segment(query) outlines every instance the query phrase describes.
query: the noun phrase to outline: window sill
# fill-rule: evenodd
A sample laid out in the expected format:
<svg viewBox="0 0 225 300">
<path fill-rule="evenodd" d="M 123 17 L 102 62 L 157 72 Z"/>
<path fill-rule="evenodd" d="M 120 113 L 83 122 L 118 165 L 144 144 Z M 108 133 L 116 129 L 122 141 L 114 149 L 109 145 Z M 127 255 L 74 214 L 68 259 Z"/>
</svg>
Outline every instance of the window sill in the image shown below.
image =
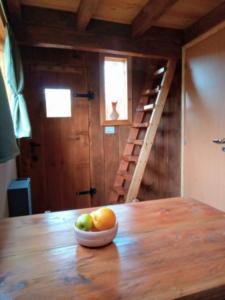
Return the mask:
<svg viewBox="0 0 225 300">
<path fill-rule="evenodd" d="M 129 120 L 103 120 L 105 121 L 101 121 L 101 126 L 117 126 L 126 125 L 130 125 L 133 123 Z"/>
</svg>

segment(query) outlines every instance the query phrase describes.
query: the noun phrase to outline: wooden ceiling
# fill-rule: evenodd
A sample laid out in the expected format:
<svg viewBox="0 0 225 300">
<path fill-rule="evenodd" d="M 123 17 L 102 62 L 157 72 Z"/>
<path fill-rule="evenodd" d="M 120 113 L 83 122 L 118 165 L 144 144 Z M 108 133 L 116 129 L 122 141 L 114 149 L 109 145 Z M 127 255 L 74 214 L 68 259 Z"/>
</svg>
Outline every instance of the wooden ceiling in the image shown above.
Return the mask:
<svg viewBox="0 0 225 300">
<path fill-rule="evenodd" d="M 15 32 L 20 44 L 24 45 L 41 47 L 71 49 L 104 53 L 124 54 L 134 56 L 157 58 L 180 57 L 182 45 L 215 26 L 224 21 L 225 9 L 225 0 L 50 0 L 5 0 L 8 18 Z"/>
<path fill-rule="evenodd" d="M 180 29 L 184 29 L 193 24 L 220 4 L 225 0 L 177 0 L 157 21 L 152 24 L 160 27 L 164 27 Z M 150 0 L 99 0 L 98 3 L 97 8 L 93 16 L 94 19 L 109 21 L 126 24 L 131 24 L 135 18 Z M 40 7 L 72 12 L 77 12 L 81 1 L 79 0 L 20 0 L 21 4 Z"/>
<path fill-rule="evenodd" d="M 126 24 L 131 24 L 134 18 L 145 5 L 149 0 L 100 0 L 96 11 L 93 17 L 94 18 L 102 20 L 109 21 Z M 21 0 L 21 4 L 55 9 L 73 12 L 77 12 L 78 8 L 80 4 L 81 0 L 54 0 L 50 1 L 46 0 Z M 91 1 L 93 0 L 88 0 Z"/>
<path fill-rule="evenodd" d="M 223 2 L 225 2 L 222 0 L 179 0 L 175 5 L 168 9 L 168 11 L 154 24 L 163 27 L 168 27 L 172 28 L 183 29 L 187 28 L 191 25 L 193 24 L 202 17 L 209 13 L 212 10 Z"/>
</svg>

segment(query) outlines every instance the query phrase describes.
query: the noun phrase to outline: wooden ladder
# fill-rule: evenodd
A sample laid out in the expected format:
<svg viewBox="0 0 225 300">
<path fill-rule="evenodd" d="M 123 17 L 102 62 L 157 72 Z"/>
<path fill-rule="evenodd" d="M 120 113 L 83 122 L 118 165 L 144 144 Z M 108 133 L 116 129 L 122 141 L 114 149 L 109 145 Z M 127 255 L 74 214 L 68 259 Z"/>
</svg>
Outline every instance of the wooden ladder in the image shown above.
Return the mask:
<svg viewBox="0 0 225 300">
<path fill-rule="evenodd" d="M 154 72 L 153 79 L 156 83 L 161 79 L 161 83 L 154 88 L 154 84 L 151 89 L 147 89 L 141 97 L 134 117 L 134 121 L 129 134 L 128 140 L 123 153 L 110 196 L 109 202 L 112 203 L 125 202 L 131 202 L 137 198 L 137 197 L 145 169 L 157 131 L 169 91 L 174 76 L 176 65 L 176 61 L 173 59 L 169 59 L 165 68 L 163 67 Z M 141 130 L 143 136 L 143 130 L 145 130 L 144 139 L 141 135 Z M 145 121 L 147 117 L 149 121 Z M 122 197 L 123 201 L 120 200 Z M 153 101 L 153 103 L 148 103 Z"/>
</svg>

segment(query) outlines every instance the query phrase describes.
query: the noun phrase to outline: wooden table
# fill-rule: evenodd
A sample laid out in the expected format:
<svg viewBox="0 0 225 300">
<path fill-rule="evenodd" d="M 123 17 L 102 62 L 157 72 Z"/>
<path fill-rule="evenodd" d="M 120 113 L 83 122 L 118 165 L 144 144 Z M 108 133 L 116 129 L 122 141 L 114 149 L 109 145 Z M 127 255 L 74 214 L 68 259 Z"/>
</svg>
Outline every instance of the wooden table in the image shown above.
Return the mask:
<svg viewBox="0 0 225 300">
<path fill-rule="evenodd" d="M 97 300 L 126 299 L 145 300 L 156 299 L 213 299 L 225 299 L 225 214 L 201 203 L 190 199 L 173 198 L 161 200 L 112 206 L 119 220 L 119 231 L 114 243 L 106 247 L 97 249 L 90 249 L 77 245 L 73 228 L 74 221 L 80 213 L 87 210 L 68 211 L 8 219 L 0 220 L 0 300 L 19 299 L 31 300 L 72 299 L 80 300 L 87 299 Z"/>
</svg>

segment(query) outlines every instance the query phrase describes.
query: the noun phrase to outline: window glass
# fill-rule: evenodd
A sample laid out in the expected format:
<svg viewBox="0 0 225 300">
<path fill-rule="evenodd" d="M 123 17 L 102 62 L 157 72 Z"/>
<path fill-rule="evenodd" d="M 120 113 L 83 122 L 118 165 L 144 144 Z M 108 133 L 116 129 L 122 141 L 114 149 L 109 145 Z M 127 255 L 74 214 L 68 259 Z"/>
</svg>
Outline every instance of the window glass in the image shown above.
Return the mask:
<svg viewBox="0 0 225 300">
<path fill-rule="evenodd" d="M 128 120 L 128 67 L 127 58 L 113 57 L 107 57 L 107 55 L 104 59 L 104 84 L 105 106 L 105 120 Z"/>
<path fill-rule="evenodd" d="M 71 117 L 71 90 L 69 89 L 53 89 L 47 88 L 44 90 L 45 94 L 46 110 L 46 115 L 48 118 L 55 117 Z"/>
</svg>

